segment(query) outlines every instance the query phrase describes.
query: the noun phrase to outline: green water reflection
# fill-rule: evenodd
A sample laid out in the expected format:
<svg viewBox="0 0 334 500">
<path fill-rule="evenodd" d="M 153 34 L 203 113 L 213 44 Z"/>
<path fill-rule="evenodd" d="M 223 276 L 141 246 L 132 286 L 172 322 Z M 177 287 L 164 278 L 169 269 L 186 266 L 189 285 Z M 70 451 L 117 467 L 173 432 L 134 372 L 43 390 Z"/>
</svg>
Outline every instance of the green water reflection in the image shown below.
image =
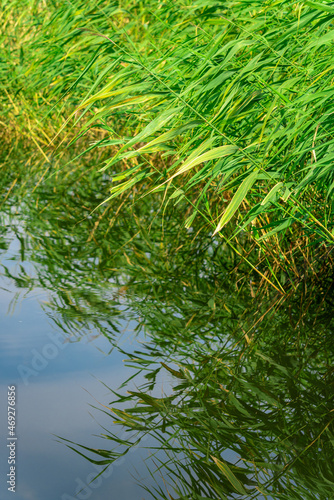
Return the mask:
<svg viewBox="0 0 334 500">
<path fill-rule="evenodd" d="M 52 319 L 73 340 L 89 333 L 92 328 L 109 339 L 112 347 L 117 346 L 122 321 L 137 320 L 137 333 L 145 334 L 145 339 L 136 353 L 128 353 L 127 364 L 133 367 L 134 383 L 137 373 L 146 380 L 136 391 L 127 392 L 127 384 L 117 392 L 111 393 L 112 420 L 129 430 L 129 439 L 120 439 L 106 430 L 105 450 L 78 449 L 103 467 L 126 453 L 149 433 L 156 439 L 157 447 L 165 451 L 165 458 L 157 457 L 150 463 L 151 474 L 164 477 L 166 487 L 148 491 L 154 498 L 211 499 L 240 498 L 333 499 L 334 484 L 333 451 L 334 386 L 333 353 L 333 278 L 329 275 L 310 288 L 307 282 L 286 300 L 277 295 L 251 297 L 248 270 L 241 265 L 236 269 L 237 258 L 222 242 L 213 239 L 198 226 L 189 232 L 180 226 L 180 208 L 172 206 L 154 220 L 151 213 L 159 208 L 159 199 L 144 198 L 134 205 L 120 201 L 91 212 L 103 199 L 109 182 L 83 164 L 80 168 L 46 179 L 32 192 L 36 178 L 25 179 L 23 175 L 2 206 L 1 249 L 8 245 L 9 230 L 20 240 L 20 264 L 14 275 L 10 265 L 3 264 L 3 272 L 15 281 L 18 290 L 36 286 L 53 291 L 52 299 L 43 306 Z M 2 178 L 2 189 L 7 192 L 13 181 L 13 172 L 8 168 Z M 172 383 L 161 392 L 159 376 L 164 371 L 169 374 Z M 34 264 L 34 273 L 26 272 L 26 261 Z"/>
</svg>

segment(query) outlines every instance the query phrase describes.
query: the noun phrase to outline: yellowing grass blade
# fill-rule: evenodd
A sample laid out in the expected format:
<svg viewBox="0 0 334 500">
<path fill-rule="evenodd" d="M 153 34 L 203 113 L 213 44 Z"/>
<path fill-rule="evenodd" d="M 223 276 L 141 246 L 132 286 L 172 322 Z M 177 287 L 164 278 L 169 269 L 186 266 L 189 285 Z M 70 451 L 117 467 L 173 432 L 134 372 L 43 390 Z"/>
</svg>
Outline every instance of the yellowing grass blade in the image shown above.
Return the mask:
<svg viewBox="0 0 334 500">
<path fill-rule="evenodd" d="M 223 215 L 213 234 L 213 236 L 222 229 L 223 226 L 226 225 L 233 216 L 243 200 L 244 200 L 248 192 L 251 188 L 256 180 L 258 175 L 258 171 L 256 170 L 249 175 L 242 183 L 239 187 L 232 200 Z"/>
<path fill-rule="evenodd" d="M 263 200 L 262 199 L 261 205 L 264 205 L 275 198 L 276 193 L 283 187 L 283 182 L 279 182 L 272 188 Z"/>
<path fill-rule="evenodd" d="M 207 161 L 223 157 L 223 156 L 227 156 L 236 152 L 238 148 L 235 146 L 226 145 L 219 147 L 215 148 L 201 155 L 195 157 L 184 162 L 180 169 L 168 180 L 170 180 L 179 175 L 189 170 L 195 166 L 204 162 Z"/>
<path fill-rule="evenodd" d="M 211 456 L 211 457 L 218 467 L 223 473 L 235 489 L 237 491 L 241 494 L 246 495 L 247 493 L 244 487 L 243 486 L 233 473 L 226 463 L 224 463 L 218 459 L 213 456 Z"/>
</svg>

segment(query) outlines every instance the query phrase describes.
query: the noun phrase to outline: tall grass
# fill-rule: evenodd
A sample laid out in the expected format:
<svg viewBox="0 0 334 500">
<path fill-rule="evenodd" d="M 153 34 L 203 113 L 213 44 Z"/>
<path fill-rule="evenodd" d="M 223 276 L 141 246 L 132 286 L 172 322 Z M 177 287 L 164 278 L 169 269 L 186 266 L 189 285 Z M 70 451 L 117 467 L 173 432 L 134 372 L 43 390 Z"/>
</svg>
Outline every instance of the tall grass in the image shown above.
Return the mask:
<svg viewBox="0 0 334 500">
<path fill-rule="evenodd" d="M 93 148 L 105 148 L 108 157 L 100 168 L 113 179 L 108 201 L 130 189 L 135 197 L 138 188 L 146 193 L 164 192 L 166 203 L 184 203 L 186 216 L 182 222 L 190 229 L 196 216 L 202 218 L 210 234 L 219 234 L 231 245 L 250 237 L 255 248 L 265 256 L 264 266 L 249 262 L 265 281 L 283 293 L 281 260 L 293 247 L 324 246 L 331 250 L 333 242 L 333 141 L 332 134 L 333 70 L 331 62 L 334 36 L 332 26 L 334 6 L 315 2 L 270 1 L 266 2 L 165 1 L 83 2 L 76 0 L 63 1 L 3 1 L 1 46 L 2 50 L 2 120 L 12 131 L 15 126 L 34 141 L 41 154 L 50 159 L 49 143 L 62 147 L 75 137 L 84 152 Z M 301 274 L 287 257 L 289 272 L 298 278 Z"/>
</svg>

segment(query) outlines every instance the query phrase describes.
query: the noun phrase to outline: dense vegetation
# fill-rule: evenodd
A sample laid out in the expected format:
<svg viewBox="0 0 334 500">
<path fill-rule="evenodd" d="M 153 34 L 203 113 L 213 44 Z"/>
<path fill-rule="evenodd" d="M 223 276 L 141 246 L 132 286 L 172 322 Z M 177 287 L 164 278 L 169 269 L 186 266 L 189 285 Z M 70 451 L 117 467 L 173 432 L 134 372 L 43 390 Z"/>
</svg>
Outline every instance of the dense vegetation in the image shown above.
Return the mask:
<svg viewBox="0 0 334 500">
<path fill-rule="evenodd" d="M 333 71 L 331 65 L 333 31 L 331 27 L 334 7 L 311 2 L 297 3 L 289 1 L 275 2 L 135 2 L 42 2 L 29 0 L 25 2 L 3 2 L 2 62 L 3 116 L 12 126 L 16 124 L 48 154 L 43 146 L 58 133 L 60 123 L 69 121 L 68 130 L 80 129 L 77 137 L 93 129 L 103 131 L 103 138 L 91 146 L 109 148 L 110 154 L 103 167 L 113 178 L 112 197 L 144 181 L 147 190 L 167 189 L 166 199 L 182 200 L 190 207 L 186 225 L 190 227 L 195 215 L 203 213 L 215 232 L 219 232 L 235 216 L 236 228 L 234 235 L 249 229 L 258 241 L 264 241 L 295 225 L 305 233 L 326 244 L 333 243 L 331 215 L 334 181 L 331 167 L 333 140 L 331 136 Z"/>
<path fill-rule="evenodd" d="M 113 405 L 117 421 L 132 432 L 132 439 L 120 442 L 112 433 L 106 436 L 121 446 L 115 450 L 97 450 L 101 464 L 107 465 L 136 445 L 147 432 L 156 437 L 172 460 L 157 466 L 169 483 L 166 491 L 150 492 L 160 498 L 238 498 L 329 499 L 333 490 L 333 377 L 332 362 L 333 248 L 333 77 L 334 5 L 311 1 L 146 1 L 15 0 L 2 2 L 0 43 L 1 161 L 2 210 L 9 216 L 19 205 L 29 237 L 22 247 L 39 266 L 39 285 L 58 292 L 49 307 L 60 314 L 65 335 L 92 325 L 116 345 L 120 302 L 129 318 L 136 318 L 149 339 L 140 352 L 129 353 L 131 365 L 146 372 L 147 384 L 129 395 L 118 393 Z M 174 392 L 159 398 L 150 395 L 160 369 L 174 376 Z M 30 278 L 23 274 L 13 277 L 22 288 L 31 286 Z"/>
</svg>

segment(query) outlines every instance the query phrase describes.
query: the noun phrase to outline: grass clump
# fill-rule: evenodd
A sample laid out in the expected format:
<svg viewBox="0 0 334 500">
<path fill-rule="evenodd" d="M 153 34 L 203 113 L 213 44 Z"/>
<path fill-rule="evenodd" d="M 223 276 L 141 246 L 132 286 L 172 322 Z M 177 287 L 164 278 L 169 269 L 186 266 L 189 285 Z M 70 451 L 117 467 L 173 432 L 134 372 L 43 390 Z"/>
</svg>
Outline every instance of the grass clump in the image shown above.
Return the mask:
<svg viewBox="0 0 334 500">
<path fill-rule="evenodd" d="M 2 67 L 9 62 L 12 75 L 9 85 L 5 78 L 7 70 L 3 71 L 2 86 L 7 86 L 4 111 L 11 123 L 20 122 L 20 126 L 47 156 L 49 138 L 56 144 L 74 137 L 82 144 L 82 151 L 105 147 L 107 158 L 100 169 L 112 177 L 112 186 L 108 201 L 129 189 L 136 190 L 139 185 L 144 186 L 146 193 L 164 190 L 165 202 L 184 203 L 186 216 L 183 223 L 190 228 L 196 216 L 204 219 L 211 234 L 219 234 L 230 242 L 245 238 L 253 242 L 270 261 L 266 280 L 283 293 L 279 266 L 269 257 L 272 252 L 285 256 L 290 246 L 304 244 L 331 249 L 333 242 L 333 143 L 332 132 L 333 73 L 331 58 L 334 37 L 332 27 L 333 6 L 311 2 L 236 2 L 188 1 L 112 2 L 42 2 L 26 0 L 26 8 L 17 21 L 16 13 L 23 3 L 7 2 L 3 11 L 4 23 L 2 46 L 10 36 Z M 40 19 L 47 6 L 47 21 L 42 24 Z M 83 135 L 91 139 L 93 130 L 96 134 L 88 147 Z M 291 265 L 288 274 L 295 274 Z"/>
<path fill-rule="evenodd" d="M 118 143 L 122 146 L 103 168 L 113 171 L 122 159 L 134 167 L 114 178 L 113 196 L 137 182 L 149 181 L 152 187 L 165 189 L 181 178 L 182 192 L 177 194 L 194 199 L 194 212 L 207 196 L 207 212 L 216 233 L 240 211 L 239 231 L 253 225 L 256 238 L 267 238 L 285 230 L 296 222 L 326 243 L 333 242 L 331 215 L 334 181 L 331 170 L 332 146 L 331 130 L 332 78 L 331 58 L 333 34 L 331 28 L 333 8 L 308 2 L 298 4 L 288 1 L 258 3 L 254 2 L 178 2 L 125 2 L 121 4 L 106 2 L 39 2 L 27 1 L 29 15 L 23 14 L 14 24 L 15 2 L 8 2 L 3 16 L 19 38 L 24 30 L 28 41 L 28 62 L 24 63 L 25 51 L 16 38 L 15 48 L 8 55 L 9 61 L 13 51 L 18 61 L 11 69 L 16 73 L 11 82 L 25 81 L 24 91 L 36 89 L 55 103 L 58 98 L 66 96 L 73 107 L 80 98 L 75 117 L 82 113 L 83 132 L 93 126 L 106 128 L 110 139 L 102 144 Z M 164 158 L 173 158 L 162 171 L 150 163 L 150 157 L 157 152 Z M 45 6 L 51 7 L 45 27 L 39 25 Z M 209 203 L 216 193 L 220 201 Z M 33 35 L 29 31 L 32 25 L 35 29 Z M 131 130 L 131 137 L 123 136 Z"/>
<path fill-rule="evenodd" d="M 261 241 L 283 232 L 296 223 L 308 234 L 316 235 L 318 241 L 332 245 L 332 193 L 334 185 L 331 168 L 332 148 L 331 128 L 332 74 L 330 63 L 332 14 L 329 7 L 320 10 L 311 5 L 286 2 L 258 4 L 253 2 L 231 3 L 225 6 L 209 2 L 180 2 L 176 4 L 153 2 L 142 7 L 133 4 L 126 29 L 111 25 L 108 33 L 98 32 L 112 50 L 114 63 L 102 88 L 86 97 L 77 109 L 85 110 L 97 107 L 87 128 L 96 125 L 114 128 L 115 120 L 125 121 L 132 137 L 112 131 L 109 143 L 120 143 L 119 151 L 109 159 L 103 169 L 112 171 L 115 184 L 111 191 L 111 198 L 139 182 L 147 182 L 150 188 L 171 190 L 167 196 L 187 199 L 193 206 L 192 213 L 185 223 L 190 226 L 195 215 L 206 205 L 203 211 L 211 222 L 214 233 L 220 232 L 231 220 L 237 221 L 235 235 L 251 227 L 255 238 Z M 168 161 L 164 168 L 156 167 L 150 157 L 157 152 Z M 116 166 L 121 161 L 126 161 L 127 169 L 119 174 Z"/>
</svg>

